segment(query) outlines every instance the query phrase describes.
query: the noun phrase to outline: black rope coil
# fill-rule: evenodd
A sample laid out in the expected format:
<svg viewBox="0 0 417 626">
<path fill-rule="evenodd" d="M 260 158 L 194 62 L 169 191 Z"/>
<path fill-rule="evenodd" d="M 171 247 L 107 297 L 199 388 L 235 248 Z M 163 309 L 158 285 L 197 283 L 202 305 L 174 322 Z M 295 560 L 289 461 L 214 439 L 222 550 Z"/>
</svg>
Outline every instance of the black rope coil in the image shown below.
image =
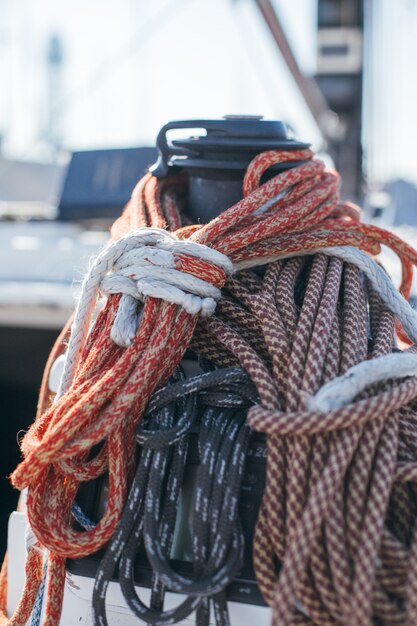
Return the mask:
<svg viewBox="0 0 417 626">
<path fill-rule="evenodd" d="M 219 369 L 186 379 L 180 366 L 167 386 L 152 395 L 144 420 L 136 432 L 140 455 L 134 479 L 121 519 L 97 571 L 93 595 L 93 613 L 95 626 L 107 626 L 105 602 L 107 588 L 118 567 L 119 582 L 127 604 L 136 616 L 149 625 L 162 626 L 179 622 L 196 610 L 196 626 L 208 626 L 212 604 L 216 626 L 229 626 L 225 588 L 233 580 L 243 564 L 244 538 L 238 512 L 239 495 L 252 432 L 245 423 L 247 408 L 257 400 L 256 391 L 245 372 L 239 368 Z M 197 471 L 194 502 L 191 523 L 193 576 L 186 576 L 173 569 L 171 557 L 191 432 L 197 430 L 200 462 Z M 136 593 L 134 578 L 135 557 L 143 544 L 153 572 L 150 606 L 146 606 Z M 164 611 L 164 599 L 166 590 L 185 594 L 186 598 L 175 608 Z"/>
</svg>

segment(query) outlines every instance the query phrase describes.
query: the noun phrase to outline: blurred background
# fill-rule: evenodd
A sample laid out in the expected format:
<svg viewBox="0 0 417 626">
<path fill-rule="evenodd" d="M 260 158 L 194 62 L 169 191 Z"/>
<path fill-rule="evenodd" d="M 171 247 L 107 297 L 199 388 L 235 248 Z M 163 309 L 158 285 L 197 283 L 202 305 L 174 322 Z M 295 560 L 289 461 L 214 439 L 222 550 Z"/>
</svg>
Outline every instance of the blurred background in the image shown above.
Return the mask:
<svg viewBox="0 0 417 626">
<path fill-rule="evenodd" d="M 286 122 L 298 139 L 309 143 L 342 173 L 342 195 L 364 205 L 366 219 L 396 229 L 410 241 L 416 243 L 417 207 L 417 82 L 414 78 L 417 55 L 417 0 L 117 0 L 0 0 L 0 377 L 2 441 L 0 460 L 0 553 L 4 546 L 7 515 L 16 499 L 5 478 L 19 459 L 15 433 L 33 421 L 42 369 L 49 349 L 73 306 L 75 290 L 89 259 L 105 241 L 109 218 L 119 213 L 135 181 L 154 158 L 154 151 L 137 153 L 137 148 L 152 147 L 159 129 L 168 119 L 218 118 L 226 114 L 261 115 Z M 105 206 L 103 198 L 112 196 L 112 205 Z"/>
<path fill-rule="evenodd" d="M 2 156 L 7 159 L 63 164 L 65 150 L 107 147 L 153 145 L 159 127 L 168 119 L 220 117 L 226 113 L 264 114 L 265 118 L 286 120 L 301 139 L 312 142 L 315 148 L 344 146 L 359 154 L 346 156 L 360 183 L 349 183 L 349 193 L 359 193 L 361 175 L 369 185 L 384 185 L 397 179 L 416 180 L 413 155 L 417 131 L 415 112 L 417 84 L 412 75 L 417 53 L 417 0 L 177 0 L 89 0 L 88 4 L 79 0 L 0 0 L 0 131 Z M 0 171 L 0 201 L 4 201 L 4 166 Z M 297 70 L 316 82 L 301 81 Z M 364 158 L 360 159 L 361 138 Z"/>
</svg>

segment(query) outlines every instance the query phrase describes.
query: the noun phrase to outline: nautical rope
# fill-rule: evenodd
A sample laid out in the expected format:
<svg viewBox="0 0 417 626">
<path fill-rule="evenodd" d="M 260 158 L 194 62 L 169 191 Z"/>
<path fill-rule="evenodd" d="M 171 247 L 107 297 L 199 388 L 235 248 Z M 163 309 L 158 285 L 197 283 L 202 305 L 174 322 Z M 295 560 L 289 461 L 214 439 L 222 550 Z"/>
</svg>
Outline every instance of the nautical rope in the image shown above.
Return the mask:
<svg viewBox="0 0 417 626">
<path fill-rule="evenodd" d="M 123 316 L 117 315 L 111 333 L 112 339 L 128 335 L 129 341 L 118 340 L 114 342 L 122 347 L 129 347 L 136 334 L 138 323 L 128 329 L 123 328 L 128 322 L 132 323 L 132 315 L 128 314 L 132 307 L 137 308 L 136 300 L 142 300 L 146 295 L 180 305 L 190 314 L 210 315 L 214 312 L 216 300 L 220 299 L 221 293 L 215 283 L 223 284 L 227 275 L 232 273 L 234 267 L 226 256 L 206 246 L 188 241 L 181 241 L 161 228 L 143 228 L 134 230 L 110 245 L 96 258 L 85 278 L 82 287 L 82 293 L 76 311 L 63 373 L 61 381 L 62 390 L 58 391 L 59 396 L 68 389 L 73 379 L 74 371 L 83 348 L 99 290 L 105 295 L 116 294 L 123 294 L 119 307 L 123 310 Z M 195 272 L 205 270 L 205 280 L 199 278 Z"/>
<path fill-rule="evenodd" d="M 233 579 L 242 565 L 244 541 L 237 511 L 240 487 L 250 439 L 250 430 L 245 423 L 246 409 L 258 397 L 247 376 L 240 368 L 230 368 L 205 373 L 187 380 L 179 370 L 177 375 L 180 379 L 155 393 L 151 398 L 144 421 L 138 430 L 137 438 L 142 453 L 123 515 L 97 572 L 93 598 L 94 621 L 97 625 L 106 626 L 105 600 L 106 592 L 119 560 L 119 580 L 126 602 L 135 614 L 147 623 L 155 626 L 179 622 L 196 609 L 198 625 L 205 625 L 209 614 L 209 600 L 213 604 L 215 612 L 223 617 L 216 624 L 228 626 L 227 608 L 223 589 Z M 199 422 L 198 448 L 202 452 L 195 485 L 196 498 L 192 524 L 192 545 L 193 577 L 188 577 L 175 571 L 170 564 L 170 554 L 173 543 L 179 499 L 191 429 Z M 133 570 L 136 554 L 143 539 L 155 575 L 150 607 L 146 607 L 135 591 Z M 165 589 L 185 594 L 187 598 L 175 609 L 162 610 Z"/>
<path fill-rule="evenodd" d="M 351 368 L 342 376 L 336 378 L 323 385 L 313 397 L 309 398 L 307 403 L 309 411 L 315 411 L 326 412 L 343 407 L 353 402 L 355 398 L 369 386 L 376 383 L 411 377 L 417 377 L 417 355 L 413 353 L 394 353 L 363 362 Z"/>
<path fill-rule="evenodd" d="M 371 626 L 414 625 L 417 621 L 417 539 L 415 535 L 417 462 L 416 376 L 373 382 L 345 404 L 323 412 L 307 404 L 323 385 L 364 361 L 387 355 L 395 351 L 393 313 L 413 341 L 417 336 L 415 313 L 400 299 L 371 258 L 354 250 L 377 255 L 381 244 L 390 246 L 399 256 L 402 267 L 401 293 L 408 298 L 417 252 L 394 235 L 374 226 L 359 223 L 357 208 L 339 201 L 337 173 L 330 171 L 308 151 L 266 152 L 253 159 L 245 177 L 242 200 L 206 225 L 188 225 L 181 208 L 187 197 L 185 176 L 157 180 L 149 174 L 138 183 L 129 206 L 111 230 L 114 242 L 138 228 L 171 230 L 174 241 L 197 243 L 224 256 L 233 264 L 234 275 L 211 260 L 174 250 L 175 268 L 223 291 L 211 318 L 189 313 L 182 306 L 145 295 L 143 303 L 126 303 L 125 292 L 109 295 L 104 305 L 97 304 L 99 286 L 115 265 L 114 247 L 102 253 L 99 272 L 87 289 L 91 295 L 72 327 L 73 353 L 68 357 L 60 395 L 51 407 L 41 398 L 39 416 L 22 442 L 23 460 L 11 477 L 16 488 L 28 487 L 28 517 L 38 541 L 50 551 L 45 625 L 59 624 L 66 557 L 79 558 L 97 551 L 113 536 L 121 517 L 135 466 L 135 432 L 153 392 L 167 383 L 188 346 L 220 367 L 241 366 L 255 383 L 260 401 L 248 410 L 248 425 L 267 434 L 268 457 L 266 486 L 254 543 L 254 560 L 259 586 L 273 610 L 274 626 Z M 106 511 L 93 530 L 74 529 L 71 510 L 80 484 L 104 474 L 109 473 L 109 497 Z M 24 603 L 33 606 L 43 570 L 39 562 L 25 589 Z M 261 175 L 276 162 L 305 161 L 260 185 Z M 110 336 L 120 309 L 127 318 L 127 326 L 115 324 L 122 348 Z M 249 264 L 266 266 L 263 277 L 247 269 Z M 10 623 L 24 625 L 20 608 Z"/>
<path fill-rule="evenodd" d="M 37 594 L 34 606 L 32 611 L 31 618 L 30 626 L 39 626 L 41 622 L 41 618 L 43 605 L 44 595 L 46 586 L 47 570 L 47 562 L 44 556 L 44 560 L 42 580 L 38 588 Z"/>
<path fill-rule="evenodd" d="M 305 250 L 296 255 L 288 253 L 271 255 L 267 257 L 267 262 L 271 263 L 279 259 L 288 258 L 296 256 L 316 254 L 320 252 L 339 258 L 354 265 L 364 273 L 370 282 L 390 311 L 395 314 L 409 337 L 417 341 L 416 329 L 417 327 L 417 313 L 400 294 L 385 271 L 374 260 L 361 250 L 348 246 L 338 246 L 336 247 L 325 247 L 321 249 Z M 253 267 L 259 265 L 261 259 L 250 259 L 250 261 L 238 263 L 234 266 L 236 271 Z M 266 259 L 262 259 L 264 263 Z"/>
</svg>

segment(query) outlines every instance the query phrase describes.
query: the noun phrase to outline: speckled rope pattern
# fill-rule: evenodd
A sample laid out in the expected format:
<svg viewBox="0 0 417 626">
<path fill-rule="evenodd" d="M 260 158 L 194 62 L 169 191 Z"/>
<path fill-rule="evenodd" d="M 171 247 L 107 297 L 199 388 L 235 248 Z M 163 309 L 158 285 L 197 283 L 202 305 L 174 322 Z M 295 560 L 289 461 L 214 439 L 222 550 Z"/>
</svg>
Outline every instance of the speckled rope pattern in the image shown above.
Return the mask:
<svg viewBox="0 0 417 626">
<path fill-rule="evenodd" d="M 107 589 L 118 565 L 118 577 L 123 594 L 130 609 L 146 623 L 159 626 L 180 622 L 195 610 L 197 626 L 207 626 L 212 604 L 216 626 L 228 626 L 229 620 L 224 588 L 232 581 L 242 566 L 244 541 L 238 511 L 239 494 L 251 435 L 251 431 L 245 422 L 247 407 L 258 398 L 246 374 L 239 367 L 208 371 L 187 380 L 179 367 L 172 383 L 153 394 L 148 407 L 144 426 L 138 426 L 137 438 L 141 453 L 135 476 L 122 517 L 97 571 L 93 597 L 94 623 L 98 626 L 107 626 L 105 603 Z M 191 577 L 177 572 L 170 561 L 182 484 L 190 438 L 191 429 L 198 425 L 198 447 L 201 457 L 196 476 L 195 491 L 198 495 L 195 502 L 191 533 L 193 572 Z M 148 607 L 138 595 L 134 585 L 134 563 L 142 540 L 154 572 L 151 600 Z M 185 594 L 186 598 L 173 609 L 164 609 L 165 589 Z"/>
</svg>

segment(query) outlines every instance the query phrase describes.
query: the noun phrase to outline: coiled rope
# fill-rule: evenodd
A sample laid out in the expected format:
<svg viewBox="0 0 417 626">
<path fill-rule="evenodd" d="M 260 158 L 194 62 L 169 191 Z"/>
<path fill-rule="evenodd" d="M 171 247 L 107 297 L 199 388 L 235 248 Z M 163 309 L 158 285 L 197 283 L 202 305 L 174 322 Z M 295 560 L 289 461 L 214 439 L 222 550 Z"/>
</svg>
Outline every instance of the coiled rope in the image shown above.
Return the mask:
<svg viewBox="0 0 417 626">
<path fill-rule="evenodd" d="M 309 408 L 310 399 L 324 384 L 363 361 L 393 352 L 393 312 L 413 340 L 417 339 L 416 315 L 395 293 L 370 256 L 346 253 L 359 249 L 375 256 L 383 243 L 398 253 L 402 267 L 401 293 L 408 298 L 417 253 L 397 237 L 374 226 L 359 224 L 357 208 L 338 201 L 338 177 L 307 151 L 265 152 L 254 159 L 246 172 L 242 200 L 206 225 L 184 225 L 181 207 L 186 198 L 186 182 L 182 176 L 159 181 L 148 175 L 137 185 L 128 208 L 111 231 L 115 241 L 137 228 L 169 229 L 179 241 L 202 245 L 230 259 L 237 274 L 232 278 L 214 261 L 173 250 L 174 268 L 224 291 L 213 316 L 202 319 L 173 302 L 169 303 L 138 290 L 111 294 L 93 322 L 94 295 L 82 316 L 76 314 L 60 398 L 40 414 L 21 444 L 25 458 L 11 477 L 16 488 L 28 487 L 28 519 L 39 543 L 50 551 L 45 625 L 56 626 L 60 617 L 66 557 L 78 558 L 96 551 L 112 537 L 122 513 L 128 486 L 134 474 L 135 431 L 153 391 L 166 383 L 189 346 L 221 367 L 241 365 L 255 384 L 261 401 L 248 412 L 249 426 L 268 434 L 267 482 L 254 543 L 254 557 L 258 583 L 274 614 L 274 625 L 361 626 L 370 624 L 411 626 L 417 622 L 417 542 L 415 538 L 416 418 L 412 402 L 417 396 L 417 379 L 412 376 L 371 385 L 357 398 L 327 412 Z M 80 483 L 105 473 L 109 473 L 109 498 L 105 514 L 93 530 L 75 530 L 71 510 Z M 8 624 L 25 624 L 42 577 L 42 560 L 33 549 L 28 553 L 27 582 L 22 602 Z M 276 162 L 307 161 L 259 186 L 261 175 Z M 111 338 L 112 329 L 120 323 L 119 304 L 129 330 L 121 333 L 128 347 L 118 346 Z M 268 264 L 263 280 L 244 267 Z M 364 279 L 355 264 L 359 256 L 374 278 Z M 144 304 L 125 300 L 137 294 Z M 275 570 L 275 558 L 282 562 L 279 574 Z M 310 255 L 325 248 L 327 253 Z"/>
<path fill-rule="evenodd" d="M 245 373 L 240 368 L 229 368 L 210 372 L 169 385 L 153 395 L 147 409 L 144 426 L 139 427 L 137 436 L 141 455 L 129 496 L 120 522 L 97 572 L 93 598 L 95 624 L 106 626 L 105 597 L 108 585 L 115 572 L 119 560 L 119 580 L 126 602 L 135 614 L 148 624 L 160 626 L 179 622 L 197 609 L 197 625 L 202 626 L 208 625 L 210 596 L 219 626 L 229 625 L 224 587 L 233 580 L 242 565 L 244 542 L 237 511 L 240 487 L 251 433 L 245 422 L 246 408 L 258 398 Z M 196 499 L 192 524 L 192 559 L 194 575 L 190 578 L 173 570 L 170 560 L 190 433 L 198 423 L 199 428 L 198 445 L 201 455 L 195 486 Z M 149 608 L 138 598 L 134 585 L 134 569 L 135 557 L 143 539 L 154 574 L 153 589 Z M 187 598 L 175 609 L 163 611 L 164 589 L 186 594 Z"/>
</svg>

